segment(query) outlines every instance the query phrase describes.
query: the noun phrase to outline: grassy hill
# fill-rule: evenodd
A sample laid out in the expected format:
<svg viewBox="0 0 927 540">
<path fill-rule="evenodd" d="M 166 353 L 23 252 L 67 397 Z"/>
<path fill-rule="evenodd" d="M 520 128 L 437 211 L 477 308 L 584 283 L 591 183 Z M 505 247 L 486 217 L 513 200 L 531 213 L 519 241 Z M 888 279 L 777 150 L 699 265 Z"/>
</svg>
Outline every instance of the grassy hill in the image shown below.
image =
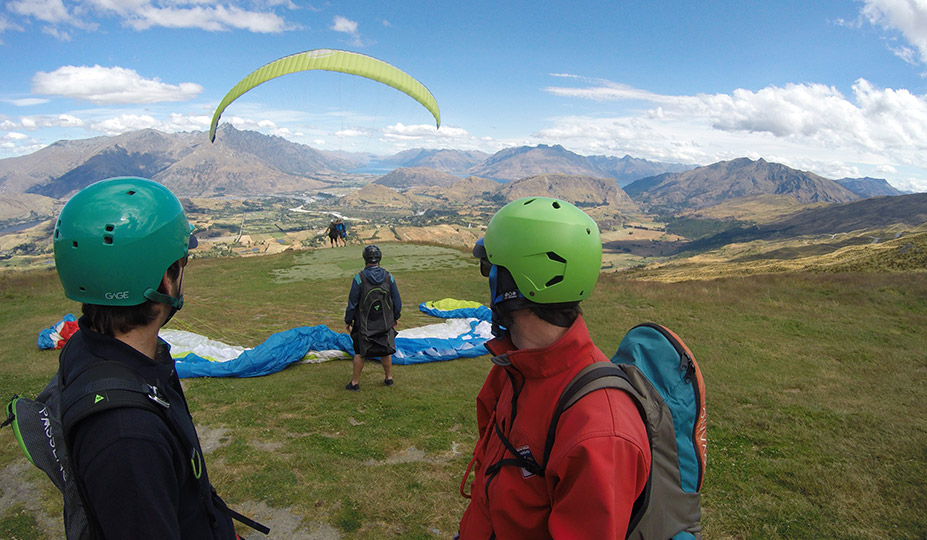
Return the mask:
<svg viewBox="0 0 927 540">
<path fill-rule="evenodd" d="M 607 355 L 614 352 L 624 331 L 639 322 L 651 320 L 670 325 L 690 345 L 707 379 L 709 459 L 703 494 L 705 539 L 920 539 L 927 526 L 927 364 L 923 352 L 927 315 L 927 282 L 922 273 L 842 272 L 828 273 L 787 273 L 668 283 L 642 281 L 605 274 L 584 309 L 594 340 Z M 270 524 L 273 538 L 413 539 L 450 538 L 466 503 L 456 492 L 475 440 L 475 397 L 491 363 L 483 357 L 431 364 L 394 367 L 395 388 L 382 387 L 382 370 L 371 364 L 363 374 L 360 394 L 343 391 L 351 369 L 348 361 L 294 365 L 277 374 L 253 379 L 195 379 L 183 381 L 207 453 L 213 481 L 232 506 Z M 314 272 L 307 253 L 286 253 L 256 258 L 194 259 L 185 279 L 187 303 L 169 325 L 233 344 L 255 346 L 276 331 L 302 325 L 324 324 L 340 329 L 349 283 L 337 273 Z M 80 306 L 63 298 L 54 271 L 0 272 L 0 394 L 36 394 L 56 369 L 57 353 L 35 348 L 37 332 Z M 0 538 L 60 538 L 60 501 L 47 479 L 25 461 L 10 432 L 2 431 L 0 443 Z M 426 258 L 395 275 L 405 303 L 400 329 L 436 322 L 415 309 L 420 302 L 448 297 L 486 301 L 487 288 L 468 252 Z M 354 267 L 348 259 L 338 263 L 348 275 Z M 330 266 L 337 248 L 319 260 Z M 416 255 L 415 245 L 395 252 Z"/>
</svg>

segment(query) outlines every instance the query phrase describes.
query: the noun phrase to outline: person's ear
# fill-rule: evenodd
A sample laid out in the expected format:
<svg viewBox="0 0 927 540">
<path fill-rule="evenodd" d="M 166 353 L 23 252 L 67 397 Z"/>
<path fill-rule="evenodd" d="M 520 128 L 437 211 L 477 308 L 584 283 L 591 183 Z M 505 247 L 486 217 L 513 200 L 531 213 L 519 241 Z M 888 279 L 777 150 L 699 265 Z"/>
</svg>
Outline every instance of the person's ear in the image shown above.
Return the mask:
<svg viewBox="0 0 927 540">
<path fill-rule="evenodd" d="M 177 295 L 177 287 L 179 287 L 179 284 L 177 280 L 171 278 L 169 270 L 168 270 L 163 274 L 159 290 L 159 291 L 169 296 L 175 297 L 179 295 Z"/>
</svg>

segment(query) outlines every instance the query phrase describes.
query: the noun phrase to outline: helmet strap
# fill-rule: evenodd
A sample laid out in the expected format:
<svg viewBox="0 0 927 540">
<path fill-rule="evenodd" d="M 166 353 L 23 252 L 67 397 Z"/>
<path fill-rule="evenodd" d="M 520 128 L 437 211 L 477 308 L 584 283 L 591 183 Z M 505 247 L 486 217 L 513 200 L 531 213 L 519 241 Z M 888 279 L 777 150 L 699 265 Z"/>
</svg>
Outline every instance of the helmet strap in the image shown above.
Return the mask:
<svg viewBox="0 0 927 540">
<path fill-rule="evenodd" d="M 147 287 L 143 294 L 146 299 L 159 303 L 170 305 L 171 310 L 167 318 L 162 325 L 162 327 L 168 323 L 176 312 L 183 308 L 184 300 L 182 293 L 175 297 Z M 184 268 L 182 265 L 180 269 L 180 274 L 177 281 L 177 291 L 182 290 L 182 284 L 184 273 Z"/>
<path fill-rule="evenodd" d="M 533 304 L 521 294 L 510 272 L 504 266 L 492 265 L 489 271 L 489 281 L 491 297 L 490 307 L 493 315 L 492 320 L 492 332 L 494 336 L 499 337 L 503 336 L 512 323 L 511 311 L 528 307 Z"/>
</svg>

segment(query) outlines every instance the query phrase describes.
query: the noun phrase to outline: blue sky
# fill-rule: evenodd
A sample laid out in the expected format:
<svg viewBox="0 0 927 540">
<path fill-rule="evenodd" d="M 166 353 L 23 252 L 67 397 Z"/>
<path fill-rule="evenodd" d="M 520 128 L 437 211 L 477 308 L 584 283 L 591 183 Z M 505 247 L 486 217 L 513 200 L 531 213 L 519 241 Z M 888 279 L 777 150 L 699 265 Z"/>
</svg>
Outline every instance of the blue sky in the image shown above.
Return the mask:
<svg viewBox="0 0 927 540">
<path fill-rule="evenodd" d="M 240 78 L 275 58 L 311 49 L 328 48 L 357 51 L 384 60 L 414 76 L 432 91 L 441 109 L 442 127 L 436 130 L 429 112 L 397 90 L 349 75 L 317 72 L 285 76 L 249 92 L 225 110 L 221 121 L 324 149 L 389 154 L 411 148 L 450 148 L 491 152 L 516 145 L 559 144 L 582 155 L 611 155 L 704 165 L 738 157 L 762 158 L 832 178 L 871 176 L 885 179 L 903 190 L 927 191 L 927 4 L 926 0 L 641 2 L 431 2 L 415 0 L 392 2 L 308 2 L 284 0 L 7 0 L 0 10 L 0 159 L 31 153 L 59 139 L 80 139 L 146 128 L 164 131 L 206 131 L 217 103 Z"/>
</svg>

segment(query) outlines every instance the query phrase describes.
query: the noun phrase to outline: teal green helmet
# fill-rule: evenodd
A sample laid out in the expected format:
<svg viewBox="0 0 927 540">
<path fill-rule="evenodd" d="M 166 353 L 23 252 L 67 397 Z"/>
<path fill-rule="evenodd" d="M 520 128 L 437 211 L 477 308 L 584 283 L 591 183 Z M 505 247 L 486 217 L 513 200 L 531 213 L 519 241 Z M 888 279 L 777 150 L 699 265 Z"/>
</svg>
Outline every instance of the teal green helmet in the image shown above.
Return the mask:
<svg viewBox="0 0 927 540">
<path fill-rule="evenodd" d="M 157 291 L 166 270 L 175 262 L 187 256 L 189 248 L 196 245 L 190 225 L 176 196 L 161 184 L 147 179 L 132 177 L 118 177 L 94 183 L 74 195 L 64 206 L 56 223 L 53 245 L 57 271 L 67 297 L 83 303 L 113 306 L 131 306 L 143 303 L 149 299 L 179 307 L 182 299 L 169 297 Z"/>
<path fill-rule="evenodd" d="M 595 287 L 601 267 L 602 248 L 599 230 L 594 220 L 571 203 L 548 197 L 528 197 L 511 202 L 498 211 L 490 221 L 481 247 L 485 249 L 485 258 L 493 265 L 506 268 L 514 280 L 519 292 L 529 301 L 541 304 L 550 304 L 580 301 L 589 297 Z"/>
</svg>

